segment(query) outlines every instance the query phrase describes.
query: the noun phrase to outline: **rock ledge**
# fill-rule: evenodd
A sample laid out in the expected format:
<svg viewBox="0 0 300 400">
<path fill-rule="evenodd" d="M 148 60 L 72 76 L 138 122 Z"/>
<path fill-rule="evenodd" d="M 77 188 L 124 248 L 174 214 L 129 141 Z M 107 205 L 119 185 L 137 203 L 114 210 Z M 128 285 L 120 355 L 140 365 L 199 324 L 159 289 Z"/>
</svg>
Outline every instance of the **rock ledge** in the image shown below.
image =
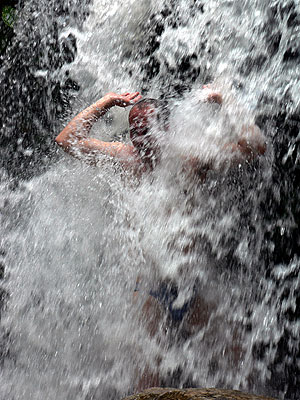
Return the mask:
<svg viewBox="0 0 300 400">
<path fill-rule="evenodd" d="M 254 395 L 241 392 L 236 390 L 216 389 L 215 388 L 201 389 L 192 388 L 188 389 L 160 388 L 150 388 L 138 394 L 127 397 L 122 400 L 276 400 L 273 398 L 267 397 Z"/>
</svg>

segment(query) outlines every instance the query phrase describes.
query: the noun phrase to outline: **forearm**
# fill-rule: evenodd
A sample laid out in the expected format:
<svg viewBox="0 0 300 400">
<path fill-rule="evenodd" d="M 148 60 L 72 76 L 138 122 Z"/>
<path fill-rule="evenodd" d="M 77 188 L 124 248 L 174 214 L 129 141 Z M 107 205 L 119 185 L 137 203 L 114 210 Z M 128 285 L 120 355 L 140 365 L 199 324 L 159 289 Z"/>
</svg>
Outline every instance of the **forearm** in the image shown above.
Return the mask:
<svg viewBox="0 0 300 400">
<path fill-rule="evenodd" d="M 124 165 L 130 164 L 132 160 L 136 158 L 133 146 L 117 142 L 106 142 L 93 138 L 87 137 L 94 123 L 109 110 L 112 106 L 125 107 L 133 105 L 141 99 L 139 92 L 119 94 L 110 92 L 102 98 L 84 110 L 72 119 L 72 120 L 55 139 L 57 144 L 62 147 L 65 151 L 73 156 L 82 160 L 90 164 L 97 164 L 99 160 L 99 156 L 108 156 L 116 159 Z"/>
<path fill-rule="evenodd" d="M 238 142 L 239 149 L 241 153 L 248 157 L 254 157 L 260 155 L 264 155 L 266 148 L 266 142 L 265 137 L 257 125 L 253 124 L 254 125 L 247 125 L 243 126 Z"/>
<path fill-rule="evenodd" d="M 99 100 L 95 103 L 88 107 L 73 118 L 70 122 L 61 132 L 55 139 L 56 143 L 66 151 L 71 153 L 72 146 L 76 146 L 77 143 L 83 139 L 87 138 L 88 135 L 94 123 L 101 117 L 113 106 L 113 102 L 109 96 L 105 96 Z"/>
<path fill-rule="evenodd" d="M 242 126 L 241 132 L 240 132 L 236 142 L 226 144 L 224 147 L 224 150 L 229 151 L 233 154 L 234 158 L 238 161 L 249 160 L 256 158 L 257 156 L 264 155 L 266 151 L 266 138 L 257 125 L 252 124 Z"/>
</svg>

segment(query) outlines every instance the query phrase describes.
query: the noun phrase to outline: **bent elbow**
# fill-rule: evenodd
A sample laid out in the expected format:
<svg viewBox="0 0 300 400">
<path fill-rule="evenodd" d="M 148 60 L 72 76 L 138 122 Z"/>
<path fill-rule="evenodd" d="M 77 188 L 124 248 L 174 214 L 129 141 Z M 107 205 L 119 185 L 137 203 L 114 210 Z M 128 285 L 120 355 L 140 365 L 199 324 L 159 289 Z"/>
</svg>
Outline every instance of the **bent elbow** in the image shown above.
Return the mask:
<svg viewBox="0 0 300 400">
<path fill-rule="evenodd" d="M 66 141 L 66 138 L 63 138 L 60 133 L 55 139 L 55 143 L 64 150 L 67 151 L 69 147 L 69 143 L 67 139 Z"/>
<path fill-rule="evenodd" d="M 263 156 L 265 153 L 267 148 L 266 143 L 265 141 L 255 142 L 257 143 L 252 143 L 243 138 L 238 141 L 238 148 L 241 154 L 243 154 L 245 158 L 249 160 L 253 159 L 258 156 Z"/>
<path fill-rule="evenodd" d="M 266 138 L 265 136 L 257 126 L 257 130 L 258 132 L 256 138 L 256 151 L 258 155 L 263 155 L 266 153 L 267 147 Z"/>
<path fill-rule="evenodd" d="M 257 150 L 258 154 L 260 155 L 264 155 L 267 149 L 267 146 L 265 141 L 263 142 L 262 143 L 258 145 Z"/>
<path fill-rule="evenodd" d="M 60 138 L 59 135 L 55 138 L 55 142 L 58 146 L 62 147 L 63 146 L 63 142 Z"/>
<path fill-rule="evenodd" d="M 253 138 L 254 140 L 256 153 L 259 155 L 264 155 L 266 151 L 267 148 L 266 139 L 265 135 L 263 133 L 257 125 L 254 125 L 253 130 Z"/>
</svg>

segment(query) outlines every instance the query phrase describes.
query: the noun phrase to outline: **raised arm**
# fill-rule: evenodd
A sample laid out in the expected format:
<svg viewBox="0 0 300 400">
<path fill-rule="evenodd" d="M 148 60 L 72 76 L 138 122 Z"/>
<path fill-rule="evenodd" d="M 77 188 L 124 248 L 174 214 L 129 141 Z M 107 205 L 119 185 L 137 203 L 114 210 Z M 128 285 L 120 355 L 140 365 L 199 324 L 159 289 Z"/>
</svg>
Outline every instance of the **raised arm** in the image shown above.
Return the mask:
<svg viewBox="0 0 300 400">
<path fill-rule="evenodd" d="M 257 125 L 253 124 L 244 124 L 241 129 L 236 142 L 226 144 L 222 150 L 229 151 L 233 155 L 233 159 L 240 162 L 241 161 L 254 159 L 256 157 L 264 154 L 266 150 L 266 138 Z M 204 85 L 201 93 L 204 101 L 211 103 L 216 103 L 222 105 L 223 101 L 221 93 L 212 89 L 212 85 L 208 84 L 209 85 Z"/>
<path fill-rule="evenodd" d="M 258 126 L 254 124 L 250 125 L 243 125 L 238 139 L 236 143 L 229 143 L 223 147 L 224 149 L 231 152 L 233 156 L 234 160 L 239 162 L 244 160 L 246 161 L 250 161 L 254 159 L 258 156 L 264 155 L 266 151 L 266 139 L 264 135 Z"/>
<path fill-rule="evenodd" d="M 106 142 L 93 138 L 89 138 L 88 135 L 94 123 L 100 118 L 106 114 L 108 110 L 114 106 L 125 107 L 132 105 L 141 99 L 139 92 L 119 94 L 113 93 L 111 92 L 81 112 L 71 120 L 71 121 L 61 132 L 55 139 L 56 143 L 66 152 L 89 163 L 96 163 L 100 154 L 106 155 L 120 159 L 120 161 L 125 160 L 133 153 L 133 146 L 118 142 Z"/>
</svg>

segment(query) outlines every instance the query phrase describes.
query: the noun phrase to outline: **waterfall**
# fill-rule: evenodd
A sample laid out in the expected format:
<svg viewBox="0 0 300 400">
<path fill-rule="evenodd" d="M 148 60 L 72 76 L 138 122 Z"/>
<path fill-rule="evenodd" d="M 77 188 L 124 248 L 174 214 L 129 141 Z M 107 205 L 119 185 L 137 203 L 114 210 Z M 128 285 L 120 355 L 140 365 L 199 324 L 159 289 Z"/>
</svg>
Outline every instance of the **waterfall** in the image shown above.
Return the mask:
<svg viewBox="0 0 300 400">
<path fill-rule="evenodd" d="M 294 1 L 138 0 L 78 2 L 25 0 L 18 4 L 13 38 L 1 58 L 1 166 L 0 321 L 1 399 L 117 399 L 138 389 L 144 372 L 154 384 L 178 387 L 222 387 L 244 390 L 288 400 L 299 399 L 299 196 L 297 191 L 299 180 L 299 42 L 300 6 Z M 74 115 L 110 91 L 123 93 L 138 90 L 146 97 L 167 99 L 170 109 L 169 133 L 156 132 L 164 150 L 161 164 L 140 179 L 134 179 L 108 159 L 104 158 L 93 168 L 60 152 L 53 139 Z M 224 144 L 237 138 L 244 124 L 258 124 L 267 139 L 267 153 L 253 162 L 244 162 L 229 168 L 222 150 Z M 168 297 L 174 296 L 173 309 L 190 308 L 199 296 L 202 322 L 196 326 L 186 324 L 188 313 L 179 321 L 171 318 L 162 294 L 157 296 L 161 315 L 156 321 L 154 332 L 149 333 L 149 324 L 156 314 L 145 314 L 145 304 L 151 294 L 165 286 L 169 286 Z M 93 127 L 91 135 L 108 141 L 128 141 L 128 110 L 115 107 Z M 204 180 L 185 171 L 182 159 L 195 155 L 214 166 Z M 200 103 L 202 85 L 208 82 L 222 92 L 224 103 L 222 107 Z"/>
</svg>

